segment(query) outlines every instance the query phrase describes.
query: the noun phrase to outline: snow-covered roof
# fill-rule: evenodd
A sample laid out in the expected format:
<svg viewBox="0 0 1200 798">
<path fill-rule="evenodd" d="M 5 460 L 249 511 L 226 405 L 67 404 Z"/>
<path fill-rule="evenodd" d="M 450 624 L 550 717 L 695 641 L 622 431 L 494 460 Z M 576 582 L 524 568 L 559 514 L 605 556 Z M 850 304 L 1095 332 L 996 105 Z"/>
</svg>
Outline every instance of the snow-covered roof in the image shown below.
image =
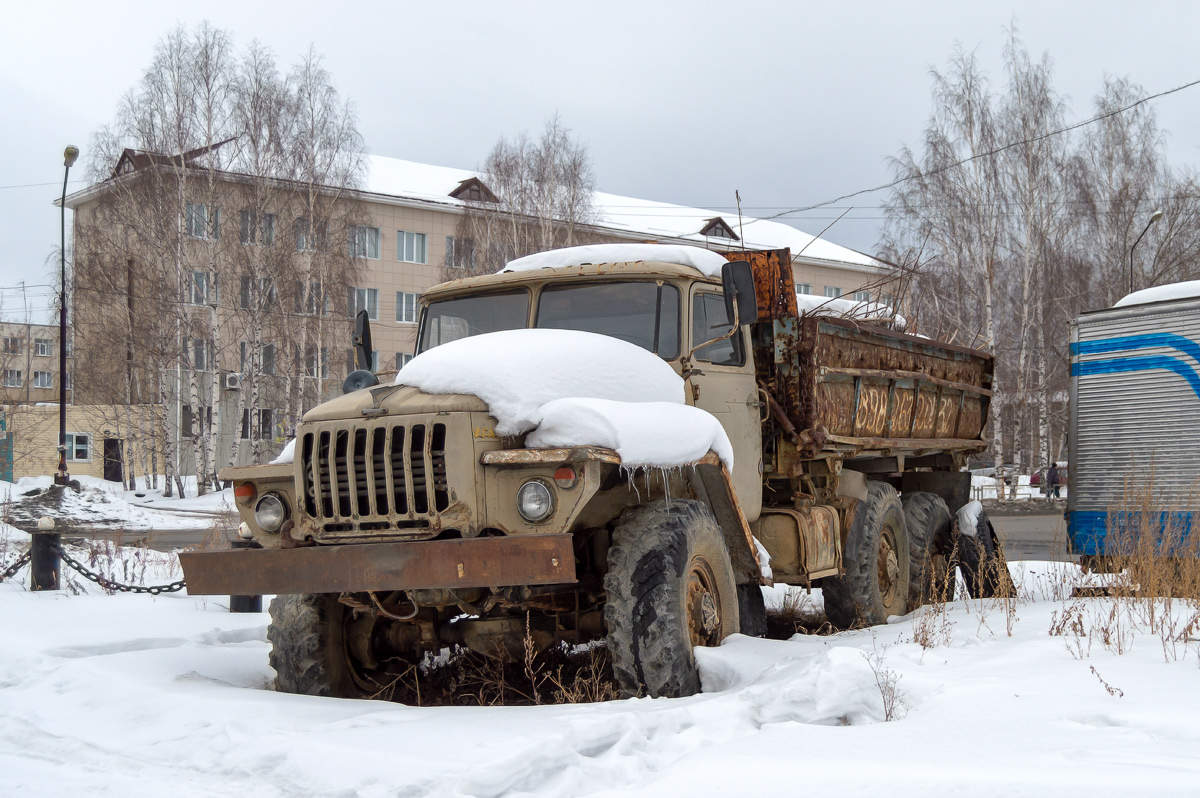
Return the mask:
<svg viewBox="0 0 1200 798">
<path fill-rule="evenodd" d="M 768 249 L 789 248 L 793 256 L 836 267 L 875 271 L 884 265 L 870 256 L 816 237 L 781 222 L 743 216 L 740 222 L 736 214 L 727 216 L 717 211 L 636 198 L 597 191 L 594 195 L 598 226 L 631 236 L 675 239 L 694 242 L 700 245 L 713 244 L 731 250 L 743 245 L 749 249 Z M 451 195 L 463 181 L 482 176 L 475 171 L 436 166 L 371 154 L 367 160 L 365 191 L 372 194 L 459 206 L 465 203 Z M 741 241 L 705 236 L 700 233 L 718 217 L 730 228 Z"/>
<path fill-rule="evenodd" d="M 721 254 L 690 245 L 678 245 L 633 243 L 629 244 L 601 244 L 562 248 L 529 255 L 509 262 L 503 271 L 522 272 L 548 268 L 556 268 L 589 264 L 618 263 L 649 261 L 671 263 L 694 268 L 707 276 L 718 276 L 728 260 Z"/>
<path fill-rule="evenodd" d="M 1127 295 L 1115 303 L 1114 307 L 1123 307 L 1163 301 L 1195 298 L 1200 297 L 1200 280 L 1174 283 L 1143 289 Z"/>
</svg>

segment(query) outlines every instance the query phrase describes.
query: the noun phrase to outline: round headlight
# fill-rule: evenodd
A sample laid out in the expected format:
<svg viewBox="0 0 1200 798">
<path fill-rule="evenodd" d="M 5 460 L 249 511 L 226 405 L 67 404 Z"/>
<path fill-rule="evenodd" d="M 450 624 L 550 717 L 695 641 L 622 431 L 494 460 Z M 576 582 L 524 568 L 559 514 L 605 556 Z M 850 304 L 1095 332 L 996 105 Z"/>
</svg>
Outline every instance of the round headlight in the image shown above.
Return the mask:
<svg viewBox="0 0 1200 798">
<path fill-rule="evenodd" d="M 545 520 L 553 512 L 553 499 L 549 488 L 542 482 L 538 480 L 531 480 L 524 483 L 519 489 L 517 495 L 517 509 L 526 520 L 536 523 Z"/>
<path fill-rule="evenodd" d="M 258 502 L 255 508 L 255 521 L 265 532 L 274 532 L 278 531 L 286 517 L 286 508 L 280 497 L 274 493 L 266 493 Z"/>
</svg>

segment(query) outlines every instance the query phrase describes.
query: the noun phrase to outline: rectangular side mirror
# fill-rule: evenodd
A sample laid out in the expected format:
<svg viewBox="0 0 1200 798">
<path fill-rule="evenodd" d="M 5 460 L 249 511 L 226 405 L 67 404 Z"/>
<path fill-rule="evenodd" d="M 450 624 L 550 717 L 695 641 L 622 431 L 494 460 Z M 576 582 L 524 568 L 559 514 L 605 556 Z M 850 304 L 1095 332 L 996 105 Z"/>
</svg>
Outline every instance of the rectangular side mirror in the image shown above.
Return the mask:
<svg viewBox="0 0 1200 798">
<path fill-rule="evenodd" d="M 758 321 L 758 305 L 751 265 L 745 261 L 733 261 L 725 264 L 722 268 L 722 283 L 727 314 L 731 322 L 734 317 L 734 308 L 737 307 L 737 315 L 740 325 L 749 325 Z"/>
</svg>

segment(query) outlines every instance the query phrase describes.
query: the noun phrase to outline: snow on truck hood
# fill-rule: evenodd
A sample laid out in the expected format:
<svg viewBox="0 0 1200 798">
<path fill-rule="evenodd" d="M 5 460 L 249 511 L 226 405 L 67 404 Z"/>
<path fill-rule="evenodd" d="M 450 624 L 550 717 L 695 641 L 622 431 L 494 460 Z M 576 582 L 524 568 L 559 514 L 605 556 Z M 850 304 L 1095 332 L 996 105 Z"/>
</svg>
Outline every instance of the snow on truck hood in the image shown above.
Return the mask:
<svg viewBox="0 0 1200 798">
<path fill-rule="evenodd" d="M 728 262 L 725 256 L 699 247 L 683 245 L 667 245 L 631 243 L 627 244 L 598 244 L 563 248 L 529 255 L 509 262 L 502 271 L 507 272 L 520 272 L 592 264 L 637 262 L 644 261 L 671 263 L 691 267 L 710 277 L 720 276 L 722 267 Z"/>
<path fill-rule="evenodd" d="M 616 449 L 625 465 L 665 467 L 690 464 L 712 449 L 732 468 L 732 448 L 722 426 L 707 412 L 685 405 L 684 382 L 663 359 L 637 346 L 611 337 L 580 331 L 545 329 L 521 329 L 482 334 L 444 344 L 417 355 L 397 375 L 395 384 L 411 386 L 430 394 L 465 394 L 478 396 L 497 420 L 496 432 L 504 437 L 530 433 L 526 444 L 532 447 L 601 446 Z"/>
</svg>

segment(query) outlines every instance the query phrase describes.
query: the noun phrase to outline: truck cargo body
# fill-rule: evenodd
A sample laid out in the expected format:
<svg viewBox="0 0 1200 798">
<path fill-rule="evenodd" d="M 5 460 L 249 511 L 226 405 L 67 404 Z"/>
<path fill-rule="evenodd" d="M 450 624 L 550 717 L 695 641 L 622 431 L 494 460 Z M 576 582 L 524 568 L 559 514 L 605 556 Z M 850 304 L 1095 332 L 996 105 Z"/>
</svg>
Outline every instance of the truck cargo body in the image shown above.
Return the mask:
<svg viewBox="0 0 1200 798">
<path fill-rule="evenodd" d="M 1067 510 L 1069 543 L 1073 552 L 1086 555 L 1110 555 L 1131 503 L 1150 509 L 1162 520 L 1167 515 L 1190 528 L 1190 514 L 1200 477 L 1200 299 L 1183 299 L 1107 309 L 1083 314 L 1070 326 L 1070 455 Z"/>
<path fill-rule="evenodd" d="M 798 315 L 790 268 L 778 265 L 787 262 L 787 253 L 738 253 L 750 262 L 756 278 L 760 319 L 752 331 L 758 381 L 768 390 L 776 419 L 786 428 L 777 442 L 764 431 L 764 453 L 775 460 L 764 465 L 766 474 L 796 474 L 803 462 L 833 457 L 846 460 L 852 470 L 856 459 L 891 460 L 883 469 L 901 473 L 907 458 L 937 458 L 939 466 L 963 465 L 966 456 L 986 449 L 983 433 L 992 394 L 993 360 L 990 354 L 895 331 L 872 319 L 849 319 L 820 314 Z"/>
</svg>

